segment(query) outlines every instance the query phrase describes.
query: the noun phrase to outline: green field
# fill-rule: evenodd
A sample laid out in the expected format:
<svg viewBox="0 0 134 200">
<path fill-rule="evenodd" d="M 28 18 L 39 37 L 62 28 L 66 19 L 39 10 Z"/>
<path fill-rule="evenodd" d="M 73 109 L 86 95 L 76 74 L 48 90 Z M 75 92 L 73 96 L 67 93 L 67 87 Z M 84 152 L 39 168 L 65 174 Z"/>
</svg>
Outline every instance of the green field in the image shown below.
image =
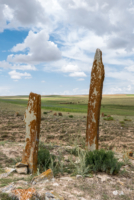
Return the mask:
<svg viewBox="0 0 134 200">
<path fill-rule="evenodd" d="M 66 96 L 53 95 L 49 96 L 42 96 L 41 99 L 41 109 L 45 110 L 49 110 L 65 112 L 83 113 L 87 113 L 87 107 L 88 99 L 88 95 L 70 96 Z M 101 108 L 100 112 L 104 112 L 105 114 L 114 115 L 133 116 L 134 116 L 134 95 L 127 95 L 117 96 L 119 95 L 112 96 L 108 95 L 110 96 L 103 96 L 102 99 L 101 104 Z M 28 100 L 28 96 L 11 96 L 9 97 L 0 97 L 0 102 L 4 102 L 11 105 L 11 104 L 25 106 L 23 107 L 27 107 Z"/>
</svg>

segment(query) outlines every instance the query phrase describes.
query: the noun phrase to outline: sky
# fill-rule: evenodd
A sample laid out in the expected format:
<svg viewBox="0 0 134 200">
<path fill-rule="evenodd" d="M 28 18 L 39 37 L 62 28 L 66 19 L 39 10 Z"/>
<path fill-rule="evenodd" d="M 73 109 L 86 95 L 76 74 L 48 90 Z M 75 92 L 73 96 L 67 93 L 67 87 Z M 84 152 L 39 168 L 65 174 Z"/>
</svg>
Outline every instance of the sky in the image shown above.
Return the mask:
<svg viewBox="0 0 134 200">
<path fill-rule="evenodd" d="M 102 60 L 104 65 L 105 75 L 103 86 L 103 94 L 134 94 L 134 0 L 66 0 L 25 0 L 21 1 L 17 0 L 0 0 L 0 96 L 29 95 L 30 91 L 41 95 L 68 95 L 89 94 L 92 67 L 96 50 L 98 47 L 102 52 Z"/>
</svg>

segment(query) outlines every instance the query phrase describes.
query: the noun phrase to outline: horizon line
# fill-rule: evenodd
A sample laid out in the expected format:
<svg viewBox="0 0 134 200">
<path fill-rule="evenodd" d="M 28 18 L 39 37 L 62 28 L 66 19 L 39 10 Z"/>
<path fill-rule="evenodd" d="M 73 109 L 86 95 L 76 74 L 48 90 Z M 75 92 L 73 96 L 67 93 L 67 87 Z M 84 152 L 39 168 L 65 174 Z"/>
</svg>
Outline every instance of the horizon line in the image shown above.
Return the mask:
<svg viewBox="0 0 134 200">
<path fill-rule="evenodd" d="M 90 94 L 78 94 L 70 95 L 66 95 L 52 94 L 47 94 L 49 95 L 45 94 L 47 95 L 40 95 L 43 96 L 87 96 Z M 124 95 L 134 95 L 134 94 L 102 94 L 102 96 L 108 96 L 121 95 L 119 96 Z M 8 96 L 0 96 L 1 97 L 11 97 L 24 96 L 30 96 L 28 95 L 10 95 Z M 36 94 L 37 94 L 37 93 L 36 92 Z"/>
</svg>

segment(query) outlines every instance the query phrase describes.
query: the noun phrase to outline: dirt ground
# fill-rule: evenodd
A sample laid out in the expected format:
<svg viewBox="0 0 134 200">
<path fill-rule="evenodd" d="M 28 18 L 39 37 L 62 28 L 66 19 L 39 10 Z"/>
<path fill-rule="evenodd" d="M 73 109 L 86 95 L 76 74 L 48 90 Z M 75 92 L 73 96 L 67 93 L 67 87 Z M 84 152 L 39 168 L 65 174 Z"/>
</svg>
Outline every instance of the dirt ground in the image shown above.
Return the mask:
<svg viewBox="0 0 134 200">
<path fill-rule="evenodd" d="M 91 177 L 80 178 L 72 177 L 68 174 L 65 174 L 55 178 L 55 182 L 48 182 L 43 185 L 38 184 L 33 187 L 41 194 L 43 194 L 48 191 L 55 191 L 67 200 L 102 200 L 115 199 L 134 200 L 134 159 L 127 159 L 123 160 L 123 155 L 130 151 L 134 152 L 134 116 L 126 117 L 132 121 L 124 121 L 125 117 L 123 116 L 111 116 L 115 119 L 112 121 L 106 121 L 100 116 L 99 135 L 99 148 L 114 150 L 116 156 L 120 161 L 124 161 L 127 163 L 120 169 L 122 169 L 118 175 L 108 175 L 105 173 L 100 172 L 95 174 Z M 54 116 L 55 111 L 45 115 L 42 109 L 42 117 L 40 129 L 40 139 L 45 145 L 49 147 L 50 152 L 56 155 L 61 152 L 66 160 L 68 156 L 67 148 L 70 148 L 77 144 L 80 147 L 84 149 L 85 145 L 86 125 L 86 114 L 80 114 L 66 113 L 62 112 L 63 116 Z M 25 140 L 25 124 L 23 120 L 26 108 L 18 105 L 13 105 L 0 102 L 0 174 L 5 172 L 1 171 L 6 167 L 14 167 L 17 162 L 20 161 Z M 30 175 L 19 174 L 17 173 L 13 173 L 6 178 L 0 180 L 0 187 L 7 185 L 11 182 L 14 182 L 17 188 L 21 188 L 26 189 L 31 187 L 30 180 Z M 19 112 L 19 116 L 14 116 L 15 112 Z M 72 114 L 74 118 L 68 118 Z M 28 184 L 25 184 L 27 180 Z"/>
</svg>

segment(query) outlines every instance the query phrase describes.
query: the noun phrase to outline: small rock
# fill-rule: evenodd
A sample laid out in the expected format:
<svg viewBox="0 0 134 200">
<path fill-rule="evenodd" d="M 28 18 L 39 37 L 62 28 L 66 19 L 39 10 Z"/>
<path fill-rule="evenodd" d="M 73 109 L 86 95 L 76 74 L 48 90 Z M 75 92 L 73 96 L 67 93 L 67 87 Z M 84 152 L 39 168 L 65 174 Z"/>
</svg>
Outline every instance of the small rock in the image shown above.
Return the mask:
<svg viewBox="0 0 134 200">
<path fill-rule="evenodd" d="M 76 179 L 78 179 L 82 178 L 82 175 L 76 175 Z"/>
<path fill-rule="evenodd" d="M 115 195 L 119 194 L 118 193 L 117 189 L 116 191 L 113 191 L 114 196 Z"/>
<path fill-rule="evenodd" d="M 60 180 L 65 180 L 70 181 L 74 180 L 70 177 L 61 177 Z"/>
<path fill-rule="evenodd" d="M 8 193 L 11 192 L 12 189 L 15 189 L 14 184 L 15 183 L 12 183 L 4 187 L 0 188 L 0 191 L 4 193 Z"/>
<path fill-rule="evenodd" d="M 20 162 L 16 163 L 15 167 L 16 165 L 15 171 L 16 169 L 17 173 L 22 174 L 27 174 L 28 172 L 28 163 L 23 163 Z"/>
<path fill-rule="evenodd" d="M 0 175 L 0 179 L 5 178 L 6 177 L 14 171 L 16 171 L 16 169 L 12 168 L 10 168 L 6 167 L 5 171 L 8 173 L 4 173 Z"/>
<path fill-rule="evenodd" d="M 55 192 L 49 193 L 51 192 L 46 192 L 45 195 L 45 200 L 64 200 L 64 198 L 60 196 L 54 191 Z"/>
<path fill-rule="evenodd" d="M 118 195 L 124 195 L 123 191 L 122 191 L 118 193 L 120 194 Z"/>
<path fill-rule="evenodd" d="M 28 167 L 23 167 L 19 168 L 16 168 L 17 173 L 22 174 L 28 174 Z"/>
<path fill-rule="evenodd" d="M 59 116 L 63 116 L 62 113 L 58 113 Z"/>
<path fill-rule="evenodd" d="M 17 162 L 15 166 L 18 168 L 25 167 L 29 166 L 28 165 L 28 163 L 24 163 L 18 162 L 18 164 Z"/>
<path fill-rule="evenodd" d="M 57 183 L 53 183 L 53 186 L 59 186 L 59 184 Z"/>
<path fill-rule="evenodd" d="M 0 175 L 0 179 L 7 177 L 10 173 L 9 171 L 8 173 L 4 173 Z"/>
</svg>

